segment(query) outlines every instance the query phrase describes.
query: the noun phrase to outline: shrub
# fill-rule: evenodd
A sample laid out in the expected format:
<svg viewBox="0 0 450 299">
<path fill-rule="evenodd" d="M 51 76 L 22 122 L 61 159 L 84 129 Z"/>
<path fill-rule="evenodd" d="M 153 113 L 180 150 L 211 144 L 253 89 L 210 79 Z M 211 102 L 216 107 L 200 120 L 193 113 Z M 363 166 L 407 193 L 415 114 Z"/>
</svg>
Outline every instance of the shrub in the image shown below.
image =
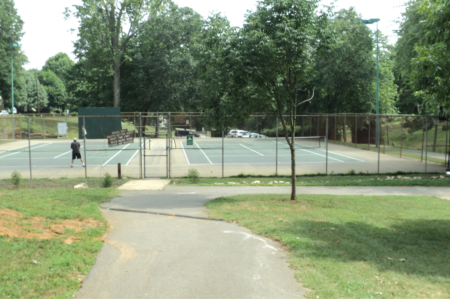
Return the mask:
<svg viewBox="0 0 450 299">
<path fill-rule="evenodd" d="M 350 169 L 347 173 L 349 175 L 355 175 L 356 173 L 354 169 Z"/>
<path fill-rule="evenodd" d="M 104 178 L 102 184 L 103 187 L 106 188 L 111 187 L 113 184 L 113 180 L 112 176 L 108 173 L 105 173 Z"/>
<path fill-rule="evenodd" d="M 192 183 L 198 183 L 199 181 L 199 173 L 197 169 L 192 168 L 191 167 L 188 171 L 187 177 L 191 180 Z"/>
<path fill-rule="evenodd" d="M 19 189 L 21 184 L 22 178 L 21 174 L 17 171 L 14 171 L 11 175 L 11 180 L 14 185 L 17 188 L 15 189 Z"/>
</svg>

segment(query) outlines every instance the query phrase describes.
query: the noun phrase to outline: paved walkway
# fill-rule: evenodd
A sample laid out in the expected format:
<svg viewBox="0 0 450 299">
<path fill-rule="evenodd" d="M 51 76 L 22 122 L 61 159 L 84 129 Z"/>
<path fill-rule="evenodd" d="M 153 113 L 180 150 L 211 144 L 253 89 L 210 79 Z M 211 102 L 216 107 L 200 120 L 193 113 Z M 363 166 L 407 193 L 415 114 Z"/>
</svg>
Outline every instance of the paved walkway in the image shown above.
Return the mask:
<svg viewBox="0 0 450 299">
<path fill-rule="evenodd" d="M 290 187 L 219 187 L 167 186 L 165 190 L 151 191 L 123 191 L 121 196 L 102 206 L 103 215 L 112 225 L 98 258 L 75 298 L 304 298 L 306 291 L 294 278 L 294 271 L 287 266 L 288 254 L 275 243 L 268 239 L 253 234 L 248 230 L 235 224 L 205 219 L 209 216 L 205 212 L 204 204 L 215 197 L 242 194 L 290 193 Z M 377 195 L 425 195 L 450 199 L 449 188 L 431 187 L 298 187 L 298 194 Z M 187 216 L 181 217 L 172 214 Z"/>
</svg>

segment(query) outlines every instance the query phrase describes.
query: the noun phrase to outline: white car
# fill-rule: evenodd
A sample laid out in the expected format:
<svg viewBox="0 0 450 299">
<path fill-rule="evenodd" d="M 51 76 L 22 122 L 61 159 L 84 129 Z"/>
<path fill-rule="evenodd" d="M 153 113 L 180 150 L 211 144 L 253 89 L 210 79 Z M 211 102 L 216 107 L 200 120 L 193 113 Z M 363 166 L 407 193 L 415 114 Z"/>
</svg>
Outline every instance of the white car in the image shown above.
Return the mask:
<svg viewBox="0 0 450 299">
<path fill-rule="evenodd" d="M 227 136 L 230 137 L 235 138 L 242 137 L 242 134 L 248 131 L 242 130 L 230 130 Z"/>
<path fill-rule="evenodd" d="M 6 110 L 1 110 L 0 115 L 9 115 L 8 111 Z"/>
<path fill-rule="evenodd" d="M 255 133 L 251 132 L 249 137 L 252 138 L 259 138 L 259 134 L 257 133 Z"/>
<path fill-rule="evenodd" d="M 244 134 L 243 132 L 241 136 L 237 136 L 239 137 L 244 138 L 250 138 L 250 132 L 244 132 Z"/>
</svg>

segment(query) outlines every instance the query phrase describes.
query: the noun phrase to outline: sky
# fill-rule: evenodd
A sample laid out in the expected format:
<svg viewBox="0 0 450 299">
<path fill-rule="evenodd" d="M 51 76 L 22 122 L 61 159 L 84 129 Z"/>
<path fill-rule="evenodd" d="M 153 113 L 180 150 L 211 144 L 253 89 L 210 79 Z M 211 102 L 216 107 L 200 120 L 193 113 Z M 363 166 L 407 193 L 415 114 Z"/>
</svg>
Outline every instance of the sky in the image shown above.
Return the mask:
<svg viewBox="0 0 450 299">
<path fill-rule="evenodd" d="M 24 35 L 21 41 L 23 51 L 28 58 L 29 63 L 25 65 L 25 69 L 41 69 L 48 58 L 60 52 L 66 52 L 74 61 L 73 48 L 73 43 L 77 38 L 76 32 L 70 33 L 71 28 L 75 29 L 79 26 L 76 19 L 72 18 L 65 20 L 63 14 L 65 8 L 81 4 L 82 0 L 15 0 L 15 6 L 19 15 L 24 22 Z M 377 18 L 381 19 L 379 23 L 379 30 L 389 37 L 389 42 L 393 44 L 398 38 L 393 31 L 399 27 L 396 23 L 400 18 L 407 0 L 336 0 L 334 6 L 338 9 L 354 7 L 357 13 L 361 15 L 363 19 Z M 242 26 L 247 10 L 255 11 L 257 0 L 228 0 L 224 1 L 212 0 L 172 0 L 179 5 L 191 7 L 205 18 L 212 13 L 220 13 L 228 18 L 232 26 Z M 322 0 L 323 4 L 330 5 L 334 0 Z M 368 25 L 376 31 L 376 24 Z"/>
</svg>

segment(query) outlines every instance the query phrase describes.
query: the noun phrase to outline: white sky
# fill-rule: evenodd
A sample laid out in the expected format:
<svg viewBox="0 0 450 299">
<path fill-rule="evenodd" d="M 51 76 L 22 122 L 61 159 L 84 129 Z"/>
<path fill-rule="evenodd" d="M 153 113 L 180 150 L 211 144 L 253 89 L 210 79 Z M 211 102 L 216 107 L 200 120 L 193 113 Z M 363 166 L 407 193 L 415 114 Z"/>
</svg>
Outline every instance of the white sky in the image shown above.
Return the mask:
<svg viewBox="0 0 450 299">
<path fill-rule="evenodd" d="M 66 21 L 63 15 L 65 8 L 77 4 L 81 4 L 82 0 L 15 0 L 15 6 L 24 23 L 24 35 L 21 42 L 23 50 L 28 57 L 29 63 L 25 65 L 25 69 L 41 69 L 48 58 L 60 52 L 65 52 L 74 60 L 73 43 L 77 38 L 76 33 L 69 33 L 70 29 L 79 27 L 76 19 L 72 18 Z M 398 27 L 395 21 L 399 19 L 404 11 L 403 5 L 408 0 L 337 0 L 335 4 L 336 9 L 355 7 L 356 11 L 365 19 L 374 18 L 380 18 L 379 28 L 384 34 L 389 36 L 391 44 L 396 42 L 396 36 L 392 31 Z M 242 26 L 247 10 L 255 10 L 257 0 L 228 0 L 224 1 L 214 0 L 173 0 L 180 6 L 189 6 L 206 18 L 212 12 L 220 12 L 228 18 L 232 26 Z M 334 0 L 322 0 L 323 4 L 329 5 Z M 368 25 L 375 31 L 376 24 Z"/>
</svg>

